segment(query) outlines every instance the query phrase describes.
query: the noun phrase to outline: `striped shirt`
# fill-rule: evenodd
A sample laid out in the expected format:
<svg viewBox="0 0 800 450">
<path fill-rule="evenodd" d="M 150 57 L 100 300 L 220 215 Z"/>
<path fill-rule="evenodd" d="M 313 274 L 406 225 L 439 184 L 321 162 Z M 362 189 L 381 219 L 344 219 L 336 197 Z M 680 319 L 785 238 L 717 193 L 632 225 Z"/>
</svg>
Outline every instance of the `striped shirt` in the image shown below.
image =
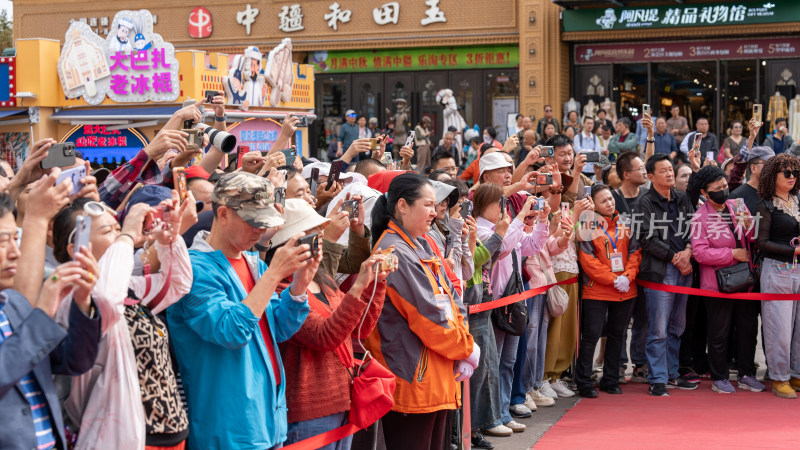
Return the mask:
<svg viewBox="0 0 800 450">
<path fill-rule="evenodd" d="M 44 394 L 39 384 L 34 377 L 32 371 L 21 379 L 18 385 L 22 391 L 26 399 L 30 403 L 37 441 L 37 449 L 41 450 L 53 448 L 57 442 L 53 431 L 49 408 Z M 0 302 L 0 344 L 13 334 L 7 315 L 3 310 L 5 306 L 5 302 Z"/>
</svg>

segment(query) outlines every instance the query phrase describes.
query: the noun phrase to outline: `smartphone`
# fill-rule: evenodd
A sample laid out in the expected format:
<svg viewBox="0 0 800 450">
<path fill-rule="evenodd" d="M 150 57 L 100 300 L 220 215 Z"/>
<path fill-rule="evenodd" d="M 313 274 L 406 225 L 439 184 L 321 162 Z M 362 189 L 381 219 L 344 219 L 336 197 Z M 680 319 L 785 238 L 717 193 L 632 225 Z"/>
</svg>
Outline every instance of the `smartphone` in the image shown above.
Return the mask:
<svg viewBox="0 0 800 450">
<path fill-rule="evenodd" d="M 536 179 L 536 184 L 539 185 L 552 185 L 553 181 L 553 175 L 550 173 L 543 174 L 545 173 L 541 174 L 538 174 L 537 178 Z"/>
<path fill-rule="evenodd" d="M 507 207 L 508 198 L 504 195 L 501 198 L 500 202 L 501 212 L 501 216 L 499 217 L 503 218 L 505 216 Z"/>
<path fill-rule="evenodd" d="M 318 233 L 313 233 L 300 238 L 297 242 L 297 247 L 304 244 L 308 244 L 310 246 L 310 250 L 312 257 L 317 254 L 319 245 L 318 242 Z"/>
<path fill-rule="evenodd" d="M 758 126 L 759 126 L 763 125 L 762 120 L 762 105 L 760 104 L 754 104 L 753 107 L 753 117 L 754 117 L 756 121 Z"/>
<path fill-rule="evenodd" d="M 380 143 L 378 138 L 371 138 L 369 139 L 370 145 L 370 150 L 374 151 L 380 149 Z"/>
<path fill-rule="evenodd" d="M 250 150 L 249 146 L 245 146 L 241 145 L 237 147 L 237 168 L 241 168 L 242 166 L 243 158 L 244 154 L 248 153 Z"/>
<path fill-rule="evenodd" d="M 274 194 L 275 202 L 276 204 L 280 204 L 281 206 L 285 206 L 286 196 L 286 188 L 284 187 L 276 187 L 274 190 Z"/>
<path fill-rule="evenodd" d="M 586 162 L 589 163 L 595 163 L 600 161 L 599 156 L 600 156 L 599 152 L 596 152 L 592 151 L 590 152 L 583 152 L 586 156 Z"/>
<path fill-rule="evenodd" d="M 148 214 L 145 220 L 143 228 L 143 233 L 148 234 L 154 231 L 160 224 L 165 223 L 169 223 L 171 220 L 171 212 L 169 208 L 165 205 L 159 205 L 152 214 Z"/>
<path fill-rule="evenodd" d="M 591 191 L 592 187 L 590 186 L 584 186 L 584 198 L 589 197 L 591 197 Z"/>
<path fill-rule="evenodd" d="M 554 155 L 554 147 L 552 146 L 542 146 L 541 149 L 540 153 L 540 157 L 553 157 Z"/>
<path fill-rule="evenodd" d="M 649 104 L 643 104 L 643 112 L 644 114 L 651 115 L 651 109 Z"/>
<path fill-rule="evenodd" d="M 178 191 L 180 200 L 180 204 L 183 204 L 187 196 L 187 188 L 186 171 L 184 167 L 177 167 L 173 169 L 173 183 L 176 190 Z"/>
<path fill-rule="evenodd" d="M 410 131 L 405 143 L 404 146 L 413 148 L 413 144 L 415 136 L 415 131 L 411 130 L 413 131 Z"/>
<path fill-rule="evenodd" d="M 562 218 L 567 217 L 569 217 L 570 213 L 570 207 L 569 203 L 565 202 L 561 202 L 561 216 Z"/>
<path fill-rule="evenodd" d="M 385 259 L 381 262 L 380 271 L 389 271 L 394 269 L 395 263 L 395 257 L 392 248 L 388 248 L 379 252 L 379 253 L 384 255 Z"/>
<path fill-rule="evenodd" d="M 294 164 L 297 154 L 296 149 L 292 148 L 288 148 L 280 151 L 284 154 L 286 160 L 285 164 L 290 166 Z"/>
<path fill-rule="evenodd" d="M 205 98 L 205 102 L 208 104 L 212 104 L 214 96 L 222 95 L 218 91 L 210 90 L 206 90 L 205 92 L 204 90 Z"/>
<path fill-rule="evenodd" d="M 72 142 L 67 142 L 61 143 L 52 144 L 48 151 L 48 156 L 40 162 L 40 167 L 45 170 L 54 168 L 55 167 L 65 167 L 74 165 L 76 156 L 75 151 L 75 144 Z"/>
<path fill-rule="evenodd" d="M 78 254 L 81 247 L 88 247 L 90 240 L 90 235 L 92 218 L 88 215 L 80 215 L 76 217 L 76 222 L 73 240 L 74 248 L 73 253 L 74 255 Z"/>
<path fill-rule="evenodd" d="M 325 190 L 330 190 L 334 182 L 338 182 L 342 169 L 347 166 L 347 163 L 341 160 L 335 160 L 331 165 L 330 173 L 328 179 Z"/>
<path fill-rule="evenodd" d="M 80 191 L 83 185 L 80 181 L 87 176 L 87 173 L 85 165 L 81 165 L 70 169 L 63 170 L 57 179 L 55 184 L 57 185 L 68 179 L 72 181 L 73 186 L 72 190 L 69 195 L 73 195 Z"/>
<path fill-rule="evenodd" d="M 359 204 L 358 200 L 345 200 L 342 204 L 341 211 L 345 211 L 349 213 L 348 214 L 349 219 L 358 218 L 359 214 Z"/>
<path fill-rule="evenodd" d="M 533 211 L 537 211 L 541 210 L 545 208 L 546 202 L 544 198 L 538 197 L 540 198 L 536 198 L 535 202 L 533 204 Z"/>
<path fill-rule="evenodd" d="M 745 206 L 743 198 L 739 198 L 735 199 L 735 211 L 736 213 L 740 213 L 745 211 Z"/>
<path fill-rule="evenodd" d="M 467 217 L 471 215 L 474 207 L 473 202 L 469 200 L 464 200 L 460 205 L 460 214 L 462 218 L 466 220 Z"/>
<path fill-rule="evenodd" d="M 707 151 L 706 154 L 706 159 L 714 160 L 714 152 L 712 151 Z"/>
<path fill-rule="evenodd" d="M 310 183 L 309 183 L 312 196 L 316 196 L 317 188 L 318 190 L 319 176 L 319 168 L 314 167 L 311 171 Z"/>
<path fill-rule="evenodd" d="M 297 117 L 299 121 L 298 122 L 295 126 L 298 127 L 308 127 L 308 120 L 307 122 L 308 117 L 303 115 L 304 116 L 298 115 L 291 115 L 291 117 Z"/>
<path fill-rule="evenodd" d="M 693 144 L 694 149 L 699 149 L 700 145 L 701 145 L 703 136 L 698 132 L 696 132 L 694 138 L 694 146 Z"/>
</svg>

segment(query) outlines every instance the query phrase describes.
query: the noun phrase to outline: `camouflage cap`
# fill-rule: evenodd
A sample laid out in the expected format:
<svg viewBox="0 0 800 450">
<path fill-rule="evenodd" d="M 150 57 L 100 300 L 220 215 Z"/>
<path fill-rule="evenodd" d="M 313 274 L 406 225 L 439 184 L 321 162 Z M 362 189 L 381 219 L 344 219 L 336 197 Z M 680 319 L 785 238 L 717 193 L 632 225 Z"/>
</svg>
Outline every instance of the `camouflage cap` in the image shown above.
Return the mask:
<svg viewBox="0 0 800 450">
<path fill-rule="evenodd" d="M 257 228 L 269 228 L 284 225 L 284 219 L 275 207 L 274 186 L 266 179 L 250 173 L 238 171 L 226 174 L 217 181 L 212 196 L 212 203 L 218 206 L 225 206 L 236 211 L 243 220 L 250 225 Z"/>
</svg>

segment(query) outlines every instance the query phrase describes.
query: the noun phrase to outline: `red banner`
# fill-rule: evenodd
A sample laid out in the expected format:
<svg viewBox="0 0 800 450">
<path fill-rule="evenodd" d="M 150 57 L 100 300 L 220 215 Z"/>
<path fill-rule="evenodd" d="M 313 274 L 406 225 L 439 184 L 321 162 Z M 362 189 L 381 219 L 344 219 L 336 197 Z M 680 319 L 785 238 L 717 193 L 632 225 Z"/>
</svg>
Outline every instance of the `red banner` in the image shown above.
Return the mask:
<svg viewBox="0 0 800 450">
<path fill-rule="evenodd" d="M 580 44 L 575 46 L 575 64 L 615 63 L 683 61 L 698 60 L 776 58 L 800 57 L 800 37 L 785 37 L 783 38 L 768 38 L 716 41 L 656 42 L 636 43 L 601 44 Z"/>
</svg>

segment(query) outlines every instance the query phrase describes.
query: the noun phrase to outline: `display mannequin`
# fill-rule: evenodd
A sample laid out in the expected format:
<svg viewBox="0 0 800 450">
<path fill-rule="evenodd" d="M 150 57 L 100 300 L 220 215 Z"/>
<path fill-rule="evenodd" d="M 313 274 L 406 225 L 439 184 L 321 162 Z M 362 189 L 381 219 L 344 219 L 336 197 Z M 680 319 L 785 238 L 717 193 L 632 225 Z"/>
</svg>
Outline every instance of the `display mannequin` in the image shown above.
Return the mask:
<svg viewBox="0 0 800 450">
<path fill-rule="evenodd" d="M 612 122 L 612 124 L 616 124 L 617 118 L 616 103 L 611 101 L 607 96 L 601 105 L 602 109 L 606 110 L 607 114 L 607 118 L 609 118 Z"/>
<path fill-rule="evenodd" d="M 774 130 L 774 121 L 779 118 L 788 118 L 789 112 L 787 103 L 787 99 L 776 90 L 775 94 L 769 99 L 768 112 L 765 120 L 769 123 L 769 131 L 771 134 Z"/>
<path fill-rule="evenodd" d="M 587 103 L 584 107 L 583 112 L 583 117 L 582 119 L 586 117 L 590 117 L 594 119 L 596 119 L 596 118 L 598 107 L 593 100 L 593 99 L 590 98 Z"/>
<path fill-rule="evenodd" d="M 798 94 L 790 101 L 789 110 L 789 126 L 789 135 L 796 139 L 800 136 L 800 94 Z"/>
<path fill-rule="evenodd" d="M 567 116 L 570 111 L 577 111 L 580 115 L 580 110 L 581 106 L 580 102 L 576 101 L 572 96 L 568 101 L 564 103 L 563 108 L 564 115 L 562 123 L 567 123 Z"/>
</svg>

